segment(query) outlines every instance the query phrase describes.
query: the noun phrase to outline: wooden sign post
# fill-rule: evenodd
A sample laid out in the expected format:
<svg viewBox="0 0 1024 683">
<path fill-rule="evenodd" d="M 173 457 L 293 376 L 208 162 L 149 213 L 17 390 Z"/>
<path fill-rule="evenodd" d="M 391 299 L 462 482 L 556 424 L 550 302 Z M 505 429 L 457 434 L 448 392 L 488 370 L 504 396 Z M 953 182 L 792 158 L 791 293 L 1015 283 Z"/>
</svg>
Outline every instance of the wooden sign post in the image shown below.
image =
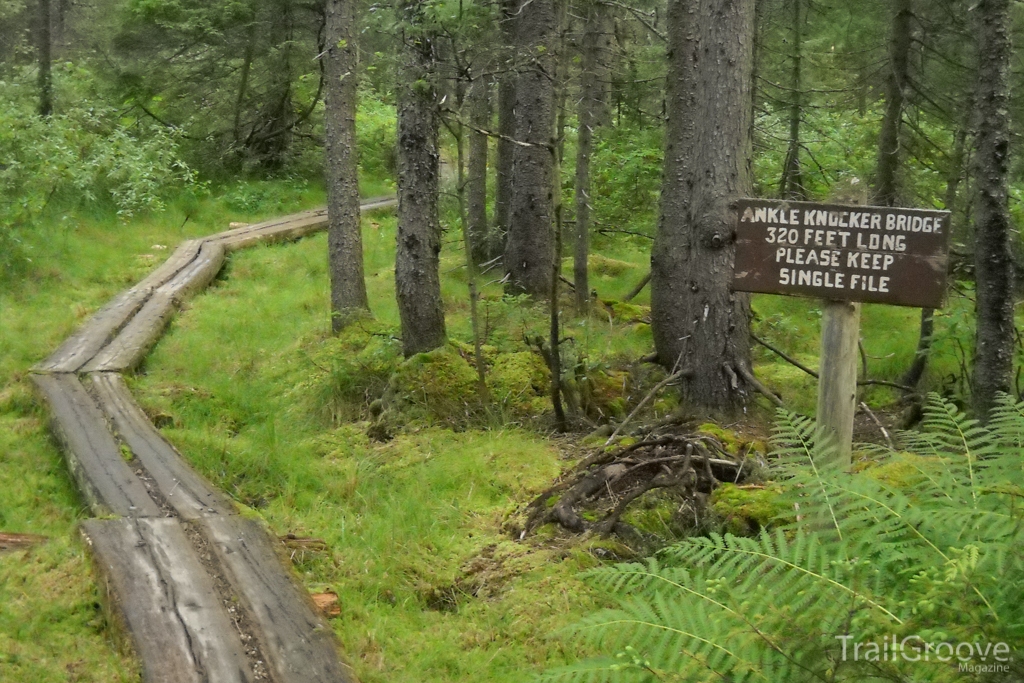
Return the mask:
<svg viewBox="0 0 1024 683">
<path fill-rule="evenodd" d="M 824 299 L 817 411 L 820 441 L 835 440 L 837 459 L 847 464 L 851 458 L 853 421 L 856 404 L 860 301 L 926 308 L 940 308 L 945 297 L 948 254 L 948 211 L 838 205 L 788 201 L 744 199 L 737 203 L 736 255 L 733 288 L 740 291 L 809 296 Z"/>
</svg>

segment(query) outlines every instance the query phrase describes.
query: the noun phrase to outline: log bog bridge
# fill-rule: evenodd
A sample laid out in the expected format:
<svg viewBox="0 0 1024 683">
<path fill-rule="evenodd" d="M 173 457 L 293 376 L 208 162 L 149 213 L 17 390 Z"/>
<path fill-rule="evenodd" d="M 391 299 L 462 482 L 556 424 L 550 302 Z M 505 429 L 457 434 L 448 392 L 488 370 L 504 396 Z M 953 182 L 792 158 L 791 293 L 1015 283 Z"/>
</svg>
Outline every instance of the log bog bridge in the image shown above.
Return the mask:
<svg viewBox="0 0 1024 683">
<path fill-rule="evenodd" d="M 69 470 L 94 516 L 79 527 L 93 560 L 108 617 L 140 660 L 145 683 L 346 683 L 354 678 L 339 656 L 339 642 L 290 568 L 281 545 L 259 521 L 240 516 L 229 498 L 202 478 L 162 436 L 135 401 L 124 380 L 152 348 L 183 301 L 205 288 L 217 276 L 230 252 L 250 246 L 296 239 L 327 228 L 327 212 L 321 208 L 184 242 L 150 275 L 112 299 L 33 370 L 32 380 L 50 408 L 52 429 L 61 444 Z M 363 201 L 363 212 L 394 206 L 393 197 Z"/>
</svg>

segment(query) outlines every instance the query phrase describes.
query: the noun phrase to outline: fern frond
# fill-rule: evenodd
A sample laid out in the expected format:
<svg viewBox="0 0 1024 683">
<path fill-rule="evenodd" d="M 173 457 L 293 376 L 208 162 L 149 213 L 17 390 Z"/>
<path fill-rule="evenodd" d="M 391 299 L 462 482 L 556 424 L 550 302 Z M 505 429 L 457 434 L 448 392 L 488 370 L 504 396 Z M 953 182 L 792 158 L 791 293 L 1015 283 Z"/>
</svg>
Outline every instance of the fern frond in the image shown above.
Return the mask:
<svg viewBox="0 0 1024 683">
<path fill-rule="evenodd" d="M 843 582 L 849 563 L 842 550 L 832 555 L 820 544 L 815 536 L 798 532 L 791 543 L 780 529 L 774 536 L 763 530 L 758 539 L 714 534 L 707 538 L 691 538 L 666 550 L 666 556 L 704 567 L 709 575 L 741 577 L 735 587 L 738 592 L 748 592 L 767 582 L 772 586 L 771 600 L 799 606 L 806 599 L 821 599 L 823 591 L 845 594 L 866 606 L 877 611 L 895 624 L 901 624 L 903 620 L 891 609 Z M 810 590 L 809 584 L 817 584 L 817 590 Z"/>
<path fill-rule="evenodd" d="M 816 443 L 816 423 L 809 418 L 780 409 L 777 412 L 777 423 L 773 434 L 772 443 L 777 457 L 775 466 L 785 475 L 797 475 L 808 471 L 811 475 L 806 483 L 812 490 L 809 499 L 813 504 L 803 513 L 820 515 L 826 520 L 842 542 L 842 528 L 833 501 L 829 496 L 824 483 L 839 470 L 833 444 L 822 446 Z"/>
</svg>

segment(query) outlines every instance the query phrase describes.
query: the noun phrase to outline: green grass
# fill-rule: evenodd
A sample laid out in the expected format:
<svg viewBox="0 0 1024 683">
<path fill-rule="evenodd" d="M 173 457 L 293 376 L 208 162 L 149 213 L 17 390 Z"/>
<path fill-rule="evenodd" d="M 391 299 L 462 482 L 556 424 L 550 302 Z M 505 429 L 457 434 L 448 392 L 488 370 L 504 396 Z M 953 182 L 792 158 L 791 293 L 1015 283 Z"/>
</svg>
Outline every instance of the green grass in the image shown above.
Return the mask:
<svg viewBox="0 0 1024 683">
<path fill-rule="evenodd" d="M 452 430 L 431 427 L 413 428 L 386 444 L 368 440 L 365 422 L 327 427 L 317 416 L 305 393 L 328 331 L 326 245 L 323 235 L 286 247 L 259 248 L 234 255 L 225 278 L 193 302 L 188 313 L 178 318 L 147 362 L 134 387 L 147 409 L 171 418 L 166 436 L 191 458 L 199 470 L 243 504 L 256 508 L 276 533 L 324 538 L 330 551 L 296 556 L 296 565 L 311 590 L 331 589 L 339 593 L 343 614 L 332 622 L 361 681 L 521 681 L 525 670 L 539 670 L 578 654 L 551 634 L 593 605 L 593 598 L 575 576 L 595 560 L 588 554 L 541 542 L 515 543 L 503 527 L 508 518 L 559 474 L 564 463 L 554 442 L 522 428 Z M 381 215 L 364 220 L 368 279 L 375 312 L 383 324 L 397 325 L 392 279 L 393 217 Z M 452 310 L 464 286 L 448 278 L 445 301 Z M 453 337 L 469 338 L 469 323 L 454 316 L 449 330 Z"/>
<path fill-rule="evenodd" d="M 335 390 L 324 381 L 335 347 L 329 333 L 326 240 L 323 234 L 290 246 L 260 247 L 233 255 L 222 278 L 185 308 L 131 384 L 149 412 L 162 415 L 167 435 L 207 477 L 265 520 L 275 532 L 324 538 L 328 552 L 296 554 L 295 565 L 311 590 L 336 590 L 343 610 L 333 623 L 362 681 L 519 681 L 531 672 L 583 655 L 553 634 L 599 601 L 576 577 L 596 561 L 587 551 L 544 536 L 520 544 L 509 537 L 518 510 L 560 473 L 573 449 L 543 435 L 544 420 L 523 427 L 494 418 L 471 421 L 455 431 L 419 421 L 404 425 L 387 444 L 368 439 L 365 403 L 346 413 L 353 422 L 328 419 L 317 406 Z M 87 514 L 44 427 L 45 417 L 30 392 L 25 373 L 107 299 L 144 276 L 181 240 L 225 229 L 230 221 L 250 222 L 323 202 L 319 188 L 291 183 L 243 183 L 211 198 L 179 200 L 167 213 L 122 226 L 104 212 L 52 220 L 29 247 L 32 263 L 0 295 L 0 530 L 44 534 L 51 540 L 28 551 L 0 554 L 0 680 L 135 680 L 138 669 L 114 647 L 97 605 L 97 591 L 74 526 Z M 588 320 L 565 316 L 566 358 L 604 377 L 614 394 L 653 344 L 648 326 L 618 318 L 602 303 Z M 865 305 L 862 329 L 872 377 L 896 379 L 910 361 L 917 338 L 917 310 Z M 395 217 L 381 212 L 363 220 L 367 282 L 376 323 L 366 326 L 370 334 L 398 335 L 393 275 Z M 816 368 L 820 308 L 814 300 L 758 295 L 756 332 Z M 504 298 L 493 274 L 483 278 L 481 309 L 489 343 L 500 352 L 522 352 L 524 336 L 547 335 L 546 308 Z M 943 388 L 959 366 L 960 343 L 968 337 L 969 303 L 956 296 L 937 320 L 935 355 L 923 386 Z M 463 343 L 472 341 L 461 242 L 455 230 L 446 232 L 442 260 L 443 288 L 450 338 Z M 591 281 L 601 300 L 620 300 L 647 271 L 647 254 L 629 243 L 596 258 Z M 762 349 L 754 349 L 758 373 L 796 409 L 813 413 L 815 381 Z M 893 401 L 896 393 L 876 388 L 866 394 L 878 405 Z M 638 401 L 646 385 L 640 382 L 624 400 Z M 363 189 L 370 196 L 388 191 L 386 183 Z M 647 305 L 646 289 L 634 303 Z"/>
<path fill-rule="evenodd" d="M 870 378 L 898 382 L 913 360 L 918 339 L 920 320 L 920 309 L 864 303 L 861 316 L 861 337 Z M 755 313 L 753 332 L 812 369 L 817 369 L 820 343 L 821 301 L 805 298 L 755 294 L 752 306 Z M 935 390 L 962 400 L 966 393 L 960 363 L 962 348 L 969 354 L 973 343 L 973 303 L 963 296 L 951 292 L 946 308 L 936 312 L 933 350 L 924 376 L 918 388 L 923 391 Z M 753 347 L 756 372 L 767 385 L 781 394 L 789 409 L 813 416 L 816 408 L 816 380 L 759 345 Z M 902 393 L 892 388 L 873 386 L 861 388 L 862 396 L 870 405 L 884 407 L 894 404 Z M 859 360 L 859 373 L 863 378 L 863 368 Z"/>
<path fill-rule="evenodd" d="M 26 550 L 0 553 L 0 681 L 31 683 L 80 680 L 113 683 L 138 680 L 138 667 L 115 646 L 98 603 L 99 594 L 75 525 L 90 516 L 78 494 L 46 426 L 46 416 L 32 392 L 27 376 L 29 368 L 47 355 L 100 305 L 150 271 L 180 240 L 227 229 L 229 221 L 251 221 L 307 207 L 324 201 L 320 189 L 284 183 L 262 183 L 263 203 L 246 210 L 231 209 L 224 197 L 179 201 L 165 213 L 122 225 L 111 213 L 99 210 L 57 217 L 40 227 L 26 250 L 31 260 L 18 275 L 0 283 L 0 532 L 41 534 L 50 540 Z"/>
</svg>

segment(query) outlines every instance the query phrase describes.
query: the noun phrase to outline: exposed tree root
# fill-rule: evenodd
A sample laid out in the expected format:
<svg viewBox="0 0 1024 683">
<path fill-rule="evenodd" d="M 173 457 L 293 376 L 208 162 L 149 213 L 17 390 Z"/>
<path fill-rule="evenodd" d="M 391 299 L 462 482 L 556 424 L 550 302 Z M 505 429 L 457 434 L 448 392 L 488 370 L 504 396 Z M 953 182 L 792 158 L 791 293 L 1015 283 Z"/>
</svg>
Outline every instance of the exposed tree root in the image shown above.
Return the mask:
<svg viewBox="0 0 1024 683">
<path fill-rule="evenodd" d="M 712 437 L 702 436 L 663 435 L 638 442 L 613 451 L 599 451 L 586 458 L 561 480 L 538 496 L 527 508 L 526 520 L 517 535 L 522 538 L 548 523 L 556 523 L 565 529 L 577 533 L 590 531 L 605 535 L 626 531 L 622 518 L 632 504 L 650 492 L 659 489 L 673 490 L 688 501 L 698 494 L 710 494 L 721 482 L 739 482 L 752 473 L 754 466 L 744 459 L 729 455 L 722 444 Z M 584 515 L 585 509 L 599 517 L 596 521 L 588 521 Z"/>
</svg>

